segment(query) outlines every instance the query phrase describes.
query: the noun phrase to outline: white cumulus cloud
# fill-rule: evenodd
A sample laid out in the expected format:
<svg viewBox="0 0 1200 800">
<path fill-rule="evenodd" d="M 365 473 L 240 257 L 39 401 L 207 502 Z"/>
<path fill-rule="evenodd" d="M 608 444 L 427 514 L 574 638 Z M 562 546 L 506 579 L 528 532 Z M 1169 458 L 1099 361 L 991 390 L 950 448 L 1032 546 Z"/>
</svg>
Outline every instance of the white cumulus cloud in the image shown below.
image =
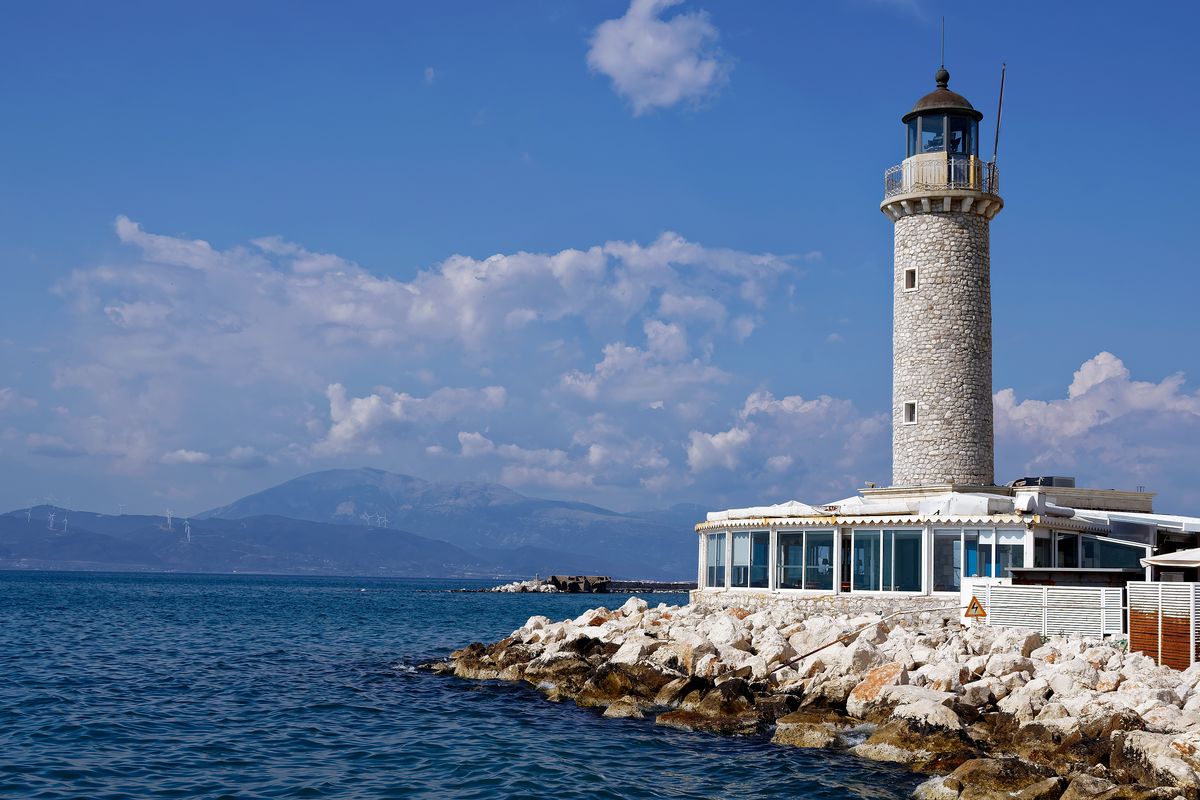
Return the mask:
<svg viewBox="0 0 1200 800">
<path fill-rule="evenodd" d="M 1134 484 L 1169 486 L 1194 473 L 1194 444 L 1200 436 L 1200 392 L 1186 390 L 1183 374 L 1170 375 L 1157 382 L 1134 380 L 1121 358 L 1103 351 L 1079 366 L 1063 398 L 1048 401 L 1033 399 L 1018 400 L 1014 389 L 1003 389 L 994 395 L 995 422 L 1001 469 L 1050 474 L 1077 472 L 1081 483 L 1130 489 Z M 1192 488 L 1188 496 L 1200 496 L 1200 491 Z"/>
<path fill-rule="evenodd" d="M 601 23 L 592 34 L 587 59 L 589 69 L 610 78 L 617 94 L 629 102 L 635 115 L 681 103 L 697 103 L 715 94 L 727 81 L 733 63 L 718 47 L 719 32 L 704 11 L 682 12 L 664 18 L 664 13 L 683 0 L 633 0 L 624 15 Z"/>
<path fill-rule="evenodd" d="M 356 451 L 379 452 L 379 443 L 373 438 L 385 432 L 388 427 L 407 422 L 449 421 L 469 412 L 490 412 L 503 407 L 507 398 L 506 390 L 499 386 L 470 389 L 444 387 L 423 398 L 381 387 L 372 393 L 361 397 L 349 397 L 344 385 L 334 383 L 327 388 L 331 424 L 325 438 L 314 446 L 314 454 L 331 455 Z"/>
</svg>

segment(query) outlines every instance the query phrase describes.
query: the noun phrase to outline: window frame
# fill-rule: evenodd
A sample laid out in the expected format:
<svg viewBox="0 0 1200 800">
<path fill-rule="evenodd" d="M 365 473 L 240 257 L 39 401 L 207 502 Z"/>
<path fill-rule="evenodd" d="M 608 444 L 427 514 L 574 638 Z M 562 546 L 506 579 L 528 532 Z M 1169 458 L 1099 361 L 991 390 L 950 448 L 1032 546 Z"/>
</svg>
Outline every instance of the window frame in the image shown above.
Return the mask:
<svg viewBox="0 0 1200 800">
<path fill-rule="evenodd" d="M 840 528 L 821 527 L 813 528 L 776 529 L 772 549 L 775 565 L 771 575 L 771 587 L 773 591 L 794 593 L 831 594 L 837 593 L 837 539 Z M 829 588 L 808 588 L 808 564 L 809 538 L 810 534 L 828 535 L 830 539 L 831 556 Z M 800 536 L 801 559 L 800 566 L 800 587 L 785 587 L 781 585 L 782 569 L 779 536 Z M 788 565 L 791 569 L 797 565 Z"/>
<path fill-rule="evenodd" d="M 729 544 L 731 539 L 729 530 L 706 531 L 704 541 L 704 589 L 729 589 L 730 573 Z M 710 565 L 709 560 L 710 549 L 712 542 L 710 537 L 721 537 L 721 543 L 719 551 L 723 557 L 721 565 Z M 709 567 L 718 567 L 722 569 L 723 579 L 720 585 L 710 585 L 709 580 Z"/>
<path fill-rule="evenodd" d="M 773 589 L 771 568 L 772 546 L 773 537 L 771 528 L 757 527 L 737 530 L 730 529 L 728 541 L 727 577 L 726 588 L 731 591 L 752 592 L 765 592 Z M 761 534 L 765 533 L 768 537 L 767 558 L 767 586 L 759 587 L 750 585 L 753 566 L 754 533 Z M 746 566 L 747 574 L 747 585 L 734 585 L 734 537 L 740 534 L 746 534 L 749 542 L 748 562 Z"/>
<path fill-rule="evenodd" d="M 935 584 L 931 583 L 931 594 L 949 595 L 961 592 L 963 580 L 1009 580 L 1011 576 L 996 575 L 1000 562 L 999 557 L 1002 535 L 1021 533 L 1021 565 L 1018 569 L 1024 568 L 1033 538 L 1028 528 L 1008 527 L 957 527 L 943 526 L 931 529 L 935 549 L 938 539 L 951 540 L 950 532 L 956 531 L 958 535 L 959 551 L 958 575 L 959 579 L 959 589 L 937 589 Z M 979 575 L 968 574 L 967 564 L 968 552 L 967 531 L 974 533 L 977 564 L 984 561 L 987 565 L 989 574 Z M 981 557 L 983 547 L 987 548 L 986 557 Z M 1010 541 L 1002 544 L 1010 547 L 1015 544 Z M 932 563 L 936 565 L 936 556 L 934 554 Z"/>
<path fill-rule="evenodd" d="M 889 596 L 919 596 L 927 594 L 928 580 L 928 572 L 927 567 L 929 552 L 926 547 L 929 538 L 926 534 L 928 527 L 900 527 L 898 528 L 852 528 L 851 535 L 850 593 Z M 885 534 L 893 534 L 893 544 L 892 548 L 894 561 L 894 537 L 896 533 L 917 534 L 920 547 L 918 558 L 920 585 L 918 590 L 894 590 L 884 588 L 884 554 L 887 549 L 885 545 Z M 874 534 L 878 543 L 875 582 L 878 588 L 868 589 L 857 588 L 857 575 L 856 550 L 860 534 Z"/>
</svg>

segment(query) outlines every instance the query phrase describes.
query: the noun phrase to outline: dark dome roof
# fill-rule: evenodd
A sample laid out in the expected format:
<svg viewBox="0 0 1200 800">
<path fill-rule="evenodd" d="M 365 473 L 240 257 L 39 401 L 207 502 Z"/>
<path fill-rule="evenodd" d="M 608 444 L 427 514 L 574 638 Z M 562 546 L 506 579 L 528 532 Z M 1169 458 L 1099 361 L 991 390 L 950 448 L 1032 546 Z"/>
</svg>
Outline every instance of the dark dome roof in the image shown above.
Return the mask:
<svg viewBox="0 0 1200 800">
<path fill-rule="evenodd" d="M 906 123 L 918 115 L 936 111 L 951 113 L 958 112 L 972 117 L 977 121 L 982 120 L 983 114 L 975 109 L 967 99 L 961 95 L 948 89 L 949 73 L 943 66 L 935 75 L 935 80 L 938 88 L 918 100 L 911 111 L 903 117 L 902 121 Z"/>
</svg>

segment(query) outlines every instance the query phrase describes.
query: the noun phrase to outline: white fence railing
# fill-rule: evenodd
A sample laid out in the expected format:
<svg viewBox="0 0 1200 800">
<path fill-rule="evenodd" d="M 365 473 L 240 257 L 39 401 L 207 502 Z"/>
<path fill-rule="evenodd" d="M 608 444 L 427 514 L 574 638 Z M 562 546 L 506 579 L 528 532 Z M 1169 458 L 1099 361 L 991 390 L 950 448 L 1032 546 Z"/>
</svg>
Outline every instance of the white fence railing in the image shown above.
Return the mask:
<svg viewBox="0 0 1200 800">
<path fill-rule="evenodd" d="M 1111 634 L 1120 636 L 1124 631 L 1123 589 L 1099 587 L 1016 586 L 988 584 L 977 584 L 968 588 L 969 593 L 979 600 L 987 614 L 985 621 L 989 626 L 1020 627 L 1032 628 L 1047 636 L 1075 633 L 1098 638 Z"/>
</svg>

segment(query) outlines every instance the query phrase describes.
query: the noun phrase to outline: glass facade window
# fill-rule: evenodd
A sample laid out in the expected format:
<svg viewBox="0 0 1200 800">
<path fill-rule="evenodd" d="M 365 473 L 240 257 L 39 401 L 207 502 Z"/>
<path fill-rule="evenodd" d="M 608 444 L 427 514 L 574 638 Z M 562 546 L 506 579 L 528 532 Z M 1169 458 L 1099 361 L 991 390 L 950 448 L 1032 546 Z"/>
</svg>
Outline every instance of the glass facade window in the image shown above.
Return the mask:
<svg viewBox="0 0 1200 800">
<path fill-rule="evenodd" d="M 725 584 L 726 573 L 725 566 L 726 533 L 707 534 L 706 549 L 706 587 L 713 588 L 723 588 Z"/>
<path fill-rule="evenodd" d="M 987 577 L 983 570 L 985 564 L 981 563 L 978 530 L 966 530 L 963 535 L 963 550 L 964 558 L 962 572 L 963 578 L 972 578 Z M 990 563 L 990 558 L 985 556 L 983 562 Z"/>
<path fill-rule="evenodd" d="M 782 589 L 832 590 L 835 570 L 834 557 L 834 534 L 829 531 L 809 531 L 801 532 L 779 533 L 777 543 L 777 588 Z"/>
<path fill-rule="evenodd" d="M 947 152 L 965 155 L 972 155 L 977 154 L 978 150 L 975 138 L 975 122 L 971 117 L 951 116 L 948 120 Z"/>
<path fill-rule="evenodd" d="M 735 532 L 732 536 L 732 550 L 730 587 L 749 587 L 750 565 L 750 532 Z"/>
<path fill-rule="evenodd" d="M 852 591 L 895 591 L 918 592 L 922 590 L 923 550 L 923 533 L 919 531 L 853 531 Z"/>
<path fill-rule="evenodd" d="M 804 568 L 803 564 L 804 550 L 803 533 L 788 532 L 778 534 L 777 570 L 777 587 L 781 589 L 803 589 Z"/>
<path fill-rule="evenodd" d="M 1146 558 L 1146 548 L 1141 546 L 1133 546 L 1119 543 L 1101 538 L 1094 538 L 1084 536 L 1081 543 L 1083 557 L 1081 566 L 1089 568 L 1124 569 L 1141 569 L 1140 559 Z"/>
<path fill-rule="evenodd" d="M 768 587 L 769 563 L 769 539 L 770 535 L 768 531 L 733 532 L 732 545 L 731 574 L 730 586 L 741 588 L 764 588 Z"/>
<path fill-rule="evenodd" d="M 830 532 L 806 532 L 804 588 L 814 590 L 832 590 L 833 586 L 834 566 L 834 534 Z"/>
<path fill-rule="evenodd" d="M 945 139 L 944 134 L 945 118 L 940 116 L 919 117 L 920 125 L 920 149 L 922 153 L 941 152 L 945 151 Z"/>
<path fill-rule="evenodd" d="M 934 531 L 933 591 L 960 591 L 963 578 L 1012 578 L 1011 569 L 1023 567 L 1025 562 L 1025 541 L 1027 534 L 1024 529 L 940 529 Z"/>
<path fill-rule="evenodd" d="M 852 589 L 858 591 L 878 591 L 880 587 L 880 565 L 881 531 L 859 531 L 855 530 L 853 537 Z"/>
<path fill-rule="evenodd" d="M 959 528 L 949 530 L 935 530 L 933 544 L 933 585 L 933 591 L 960 591 L 962 572 L 962 533 Z"/>
<path fill-rule="evenodd" d="M 750 576 L 750 588 L 767 588 L 769 584 L 769 543 L 770 535 L 768 531 L 761 531 L 751 533 Z"/>
<path fill-rule="evenodd" d="M 922 587 L 922 541 L 923 535 L 921 531 L 889 531 L 883 531 L 883 569 L 882 588 L 887 591 L 920 592 Z"/>
<path fill-rule="evenodd" d="M 1065 568 L 1075 568 L 1079 567 L 1078 546 L 1078 536 L 1073 534 L 1056 533 L 1056 567 Z"/>
<path fill-rule="evenodd" d="M 999 530 L 997 534 L 995 571 L 995 577 L 1002 578 L 1012 578 L 1012 568 L 1024 568 L 1024 531 L 1013 531 Z"/>
<path fill-rule="evenodd" d="M 906 157 L 911 157 L 917 153 L 918 130 L 918 119 L 914 119 L 907 123 L 906 132 Z"/>
<path fill-rule="evenodd" d="M 1034 544 L 1034 568 L 1049 568 L 1053 567 L 1053 556 L 1054 554 L 1053 541 L 1050 535 L 1035 537 Z"/>
</svg>

